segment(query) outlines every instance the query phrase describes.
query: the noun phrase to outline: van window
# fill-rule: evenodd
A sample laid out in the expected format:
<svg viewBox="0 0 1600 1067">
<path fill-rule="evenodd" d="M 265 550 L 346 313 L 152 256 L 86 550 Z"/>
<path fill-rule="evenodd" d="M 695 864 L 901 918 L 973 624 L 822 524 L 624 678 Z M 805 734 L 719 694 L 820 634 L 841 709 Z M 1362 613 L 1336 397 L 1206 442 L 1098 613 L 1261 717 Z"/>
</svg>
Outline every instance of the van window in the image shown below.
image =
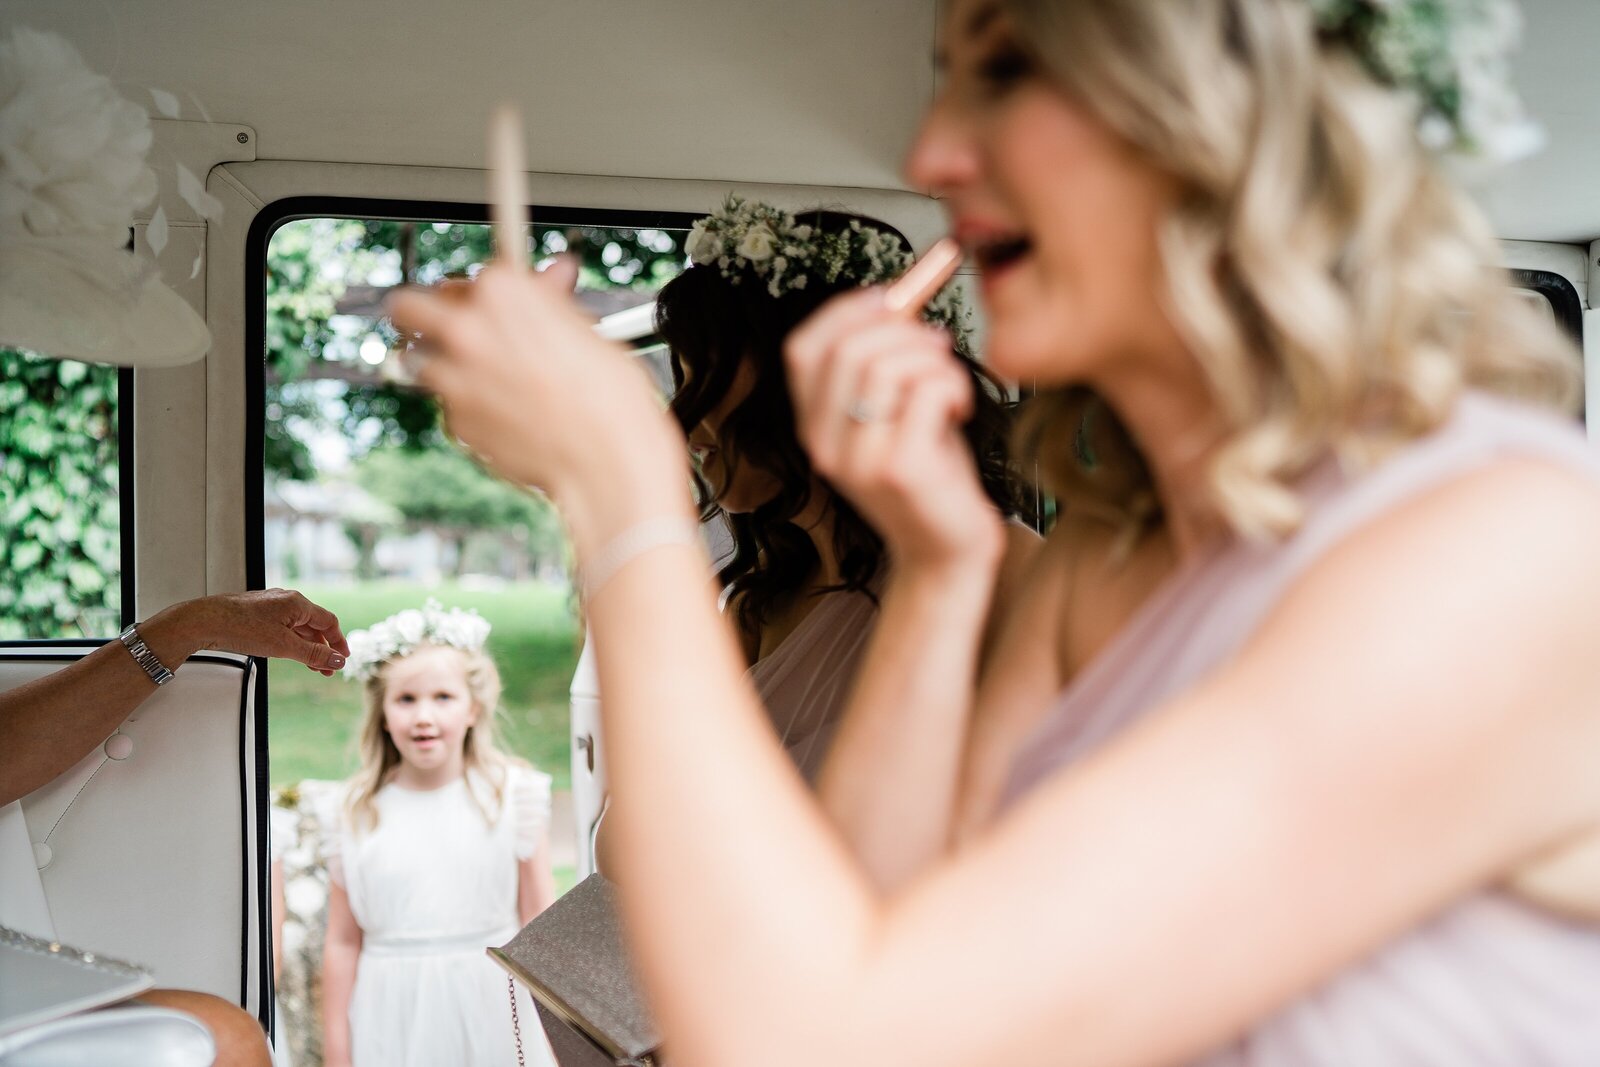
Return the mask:
<svg viewBox="0 0 1600 1067">
<path fill-rule="evenodd" d="M 0 640 L 102 638 L 117 634 L 125 614 L 124 578 L 132 569 L 124 565 L 124 517 L 120 481 L 125 402 L 131 394 L 131 373 L 111 367 L 55 359 L 0 348 Z"/>
<path fill-rule="evenodd" d="M 336 612 L 348 629 L 362 628 L 433 596 L 445 605 L 476 609 L 494 625 L 489 644 L 505 680 L 500 741 L 555 779 L 558 818 L 570 783 L 568 692 L 582 637 L 569 577 L 569 554 L 556 513 L 544 498 L 508 486 L 485 473 L 447 439 L 433 400 L 385 379 L 384 362 L 393 337 L 381 315 L 386 290 L 403 282 L 429 283 L 477 271 L 492 255 L 490 228 L 481 221 L 335 217 L 297 218 L 278 227 L 266 243 L 260 564 L 263 583 L 296 587 Z M 532 258 L 575 253 L 582 264 L 578 298 L 609 336 L 632 344 L 643 359 L 660 365 L 663 355 L 653 336 L 652 294 L 683 268 L 682 240 L 693 215 L 678 219 L 608 213 L 596 219 L 571 212 L 568 219 L 539 223 L 531 231 Z M 357 689 L 275 661 L 269 668 L 271 781 L 281 794 L 317 790 L 354 772 L 362 699 Z M 552 838 L 571 840 L 570 827 L 553 825 Z M 573 873 L 558 869 L 558 883 L 565 889 Z"/>
</svg>

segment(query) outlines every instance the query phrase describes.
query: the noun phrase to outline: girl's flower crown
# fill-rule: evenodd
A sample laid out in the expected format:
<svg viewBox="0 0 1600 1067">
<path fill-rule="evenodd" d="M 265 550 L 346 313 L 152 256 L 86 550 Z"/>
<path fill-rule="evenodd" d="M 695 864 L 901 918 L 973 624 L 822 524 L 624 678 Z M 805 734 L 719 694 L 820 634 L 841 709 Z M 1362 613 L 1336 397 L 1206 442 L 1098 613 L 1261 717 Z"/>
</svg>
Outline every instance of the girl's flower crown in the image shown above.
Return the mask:
<svg viewBox="0 0 1600 1067">
<path fill-rule="evenodd" d="M 346 660 L 344 677 L 364 682 L 372 677 L 383 664 L 410 654 L 423 645 L 445 646 L 476 653 L 483 649 L 491 629 L 490 624 L 475 611 L 456 608 L 445 610 L 437 600 L 429 598 L 421 609 L 406 609 L 364 630 L 354 631 L 347 636 L 350 652 Z"/>
<path fill-rule="evenodd" d="M 1509 57 L 1521 38 L 1521 15 L 1513 0 L 1309 0 L 1321 34 L 1345 44 L 1376 79 L 1414 96 L 1419 106 L 1418 133 L 1425 148 L 1500 164 L 1529 156 L 1543 147 L 1543 132 L 1527 116 L 1512 84 Z"/>
<path fill-rule="evenodd" d="M 899 237 L 852 219 L 844 229 L 828 230 L 798 221 L 794 215 L 766 203 L 729 195 L 721 209 L 693 223 L 684 248 L 694 265 L 719 267 L 722 276 L 739 285 L 745 277 L 754 277 L 775 300 L 786 292 L 806 289 L 813 278 L 831 286 L 842 279 L 864 287 L 896 279 L 912 265 L 914 257 Z M 949 329 L 958 347 L 967 345 L 969 311 L 954 286 L 948 286 L 924 308 L 923 318 Z"/>
</svg>

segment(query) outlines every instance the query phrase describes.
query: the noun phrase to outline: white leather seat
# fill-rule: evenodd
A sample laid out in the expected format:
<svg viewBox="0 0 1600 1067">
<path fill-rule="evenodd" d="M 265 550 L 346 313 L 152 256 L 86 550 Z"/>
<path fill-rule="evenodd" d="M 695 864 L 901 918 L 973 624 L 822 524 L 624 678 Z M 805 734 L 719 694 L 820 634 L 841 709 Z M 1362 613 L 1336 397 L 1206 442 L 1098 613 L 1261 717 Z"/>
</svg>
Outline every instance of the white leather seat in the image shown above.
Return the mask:
<svg viewBox="0 0 1600 1067">
<path fill-rule="evenodd" d="M 257 832 L 258 802 L 257 756 L 265 751 L 264 725 L 255 718 L 256 666 L 248 657 L 206 652 L 182 666 L 171 683 L 155 692 L 109 739 L 61 777 L 24 798 L 22 806 L 57 936 L 66 943 L 144 965 L 153 971 L 158 985 L 211 992 L 259 1014 L 265 957 L 265 826 Z M 0 648 L 0 691 L 29 681 L 77 659 L 94 645 L 46 646 L 35 644 Z"/>
</svg>

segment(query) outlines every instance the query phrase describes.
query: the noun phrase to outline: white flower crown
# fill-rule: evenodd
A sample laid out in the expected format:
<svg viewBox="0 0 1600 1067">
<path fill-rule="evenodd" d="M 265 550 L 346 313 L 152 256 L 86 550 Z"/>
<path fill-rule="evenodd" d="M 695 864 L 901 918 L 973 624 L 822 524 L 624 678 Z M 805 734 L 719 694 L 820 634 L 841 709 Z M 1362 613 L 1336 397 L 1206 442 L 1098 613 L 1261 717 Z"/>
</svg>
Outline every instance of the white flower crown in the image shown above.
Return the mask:
<svg viewBox="0 0 1600 1067">
<path fill-rule="evenodd" d="M 826 230 L 797 220 L 793 214 L 763 202 L 746 200 L 730 193 L 721 209 L 693 223 L 684 248 L 694 265 L 719 267 L 721 275 L 737 285 L 748 275 L 765 282 L 767 292 L 776 300 L 786 292 L 806 289 L 813 278 L 831 286 L 842 279 L 861 287 L 894 280 L 915 262 L 900 237 L 855 220 L 839 230 Z M 948 285 L 924 308 L 923 318 L 949 329 L 958 347 L 966 346 L 970 314 L 954 285 Z"/>
<path fill-rule="evenodd" d="M 366 629 L 352 632 L 347 638 L 350 651 L 343 674 L 347 678 L 364 682 L 372 677 L 382 664 L 410 654 L 423 645 L 445 646 L 475 653 L 483 649 L 491 629 L 490 623 L 473 610 L 453 608 L 446 611 L 436 599 L 429 598 L 421 609 L 406 609 Z"/>
<path fill-rule="evenodd" d="M 1309 0 L 1322 35 L 1345 43 L 1375 78 L 1415 97 L 1418 104 L 1418 136 L 1425 147 L 1437 152 L 1495 163 L 1511 162 L 1539 151 L 1544 139 L 1540 127 L 1529 119 L 1512 84 L 1510 55 L 1521 39 L 1522 19 L 1514 0 Z"/>
</svg>

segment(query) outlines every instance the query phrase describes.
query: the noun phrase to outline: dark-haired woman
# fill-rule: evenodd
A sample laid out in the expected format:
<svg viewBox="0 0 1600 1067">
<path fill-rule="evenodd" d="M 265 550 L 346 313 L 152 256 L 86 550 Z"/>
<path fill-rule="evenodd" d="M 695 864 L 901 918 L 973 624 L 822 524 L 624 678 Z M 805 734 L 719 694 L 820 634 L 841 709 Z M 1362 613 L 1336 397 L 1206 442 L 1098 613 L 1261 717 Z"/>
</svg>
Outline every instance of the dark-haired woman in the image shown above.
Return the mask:
<svg viewBox="0 0 1600 1067">
<path fill-rule="evenodd" d="M 769 205 L 731 198 L 723 209 L 698 222 L 687 244 L 694 263 L 660 291 L 656 327 L 670 349 L 674 391 L 671 407 L 695 459 L 703 521 L 723 520 L 733 546 L 718 568 L 726 614 L 736 627 L 753 682 L 785 749 L 806 780 L 816 787 L 871 869 L 889 881 L 907 866 L 884 806 L 863 800 L 894 794 L 904 777 L 929 773 L 910 738 L 890 748 L 859 733 L 837 748 L 831 743 L 845 722 L 852 683 L 869 654 L 888 560 L 883 541 L 865 516 L 817 475 L 796 435 L 793 404 L 783 363 L 783 345 L 791 331 L 833 295 L 897 277 L 911 261 L 902 237 L 878 221 L 839 212 L 815 211 L 791 215 Z M 929 342 L 954 349 L 973 384 L 975 403 L 962 432 L 993 508 L 1012 521 L 1025 515 L 1027 492 L 1006 458 L 1009 419 L 1001 389 L 970 357 L 960 301 L 946 294 L 927 313 Z M 996 598 L 1000 604 L 1039 538 L 1019 520 L 1008 523 L 1009 552 Z M 892 671 L 897 685 L 912 684 Z"/>
<path fill-rule="evenodd" d="M 755 682 L 786 748 L 808 780 L 816 779 L 875 619 L 886 561 L 883 541 L 862 514 L 816 475 L 795 433 L 793 405 L 782 360 L 782 346 L 790 331 L 834 294 L 896 276 L 909 262 L 902 239 L 879 222 L 838 212 L 818 211 L 791 216 L 762 204 L 734 200 L 701 222 L 689 242 L 693 253 L 706 233 L 741 237 L 718 242 L 737 254 L 693 264 L 657 297 L 657 330 L 670 348 L 675 392 L 671 408 L 687 436 L 699 475 L 703 518 L 725 521 L 734 547 L 719 569 L 728 615 L 735 622 Z M 930 330 L 948 329 L 978 397 L 964 436 L 981 470 L 985 493 L 1003 516 L 1022 514 L 1025 494 L 1006 461 L 1007 415 L 1000 390 L 968 355 L 959 305 L 949 299 L 930 312 Z M 1016 561 L 1038 540 L 1021 525 L 1013 525 Z M 760 258 L 766 232 L 774 237 L 771 257 Z"/>
</svg>

